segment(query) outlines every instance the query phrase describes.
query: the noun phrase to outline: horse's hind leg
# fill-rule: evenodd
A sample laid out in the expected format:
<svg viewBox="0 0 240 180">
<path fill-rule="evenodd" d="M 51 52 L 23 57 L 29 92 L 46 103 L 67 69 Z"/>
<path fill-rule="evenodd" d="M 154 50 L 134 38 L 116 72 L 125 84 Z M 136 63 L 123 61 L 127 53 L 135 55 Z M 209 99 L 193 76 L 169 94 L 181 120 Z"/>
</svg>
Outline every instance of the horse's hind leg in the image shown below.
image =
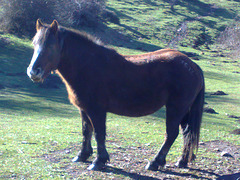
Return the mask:
<svg viewBox="0 0 240 180">
<path fill-rule="evenodd" d="M 175 108 L 169 107 L 167 107 L 167 110 L 166 115 L 167 115 L 166 122 L 166 136 L 165 141 L 162 146 L 160 150 L 153 160 L 146 166 L 146 169 L 151 170 L 158 170 L 158 167 L 161 166 L 163 167 L 166 163 L 166 157 L 172 145 L 177 137 L 179 133 L 179 123 L 180 125 L 182 113 L 178 112 Z"/>
<path fill-rule="evenodd" d="M 175 164 L 176 166 L 181 168 L 182 167 L 187 167 L 188 161 L 189 163 L 190 149 L 190 145 L 191 147 L 189 140 L 189 127 L 188 123 L 189 115 L 191 114 L 187 113 L 183 119 L 181 123 L 181 126 L 184 142 L 183 152 L 182 155 L 176 164 Z M 190 161 L 195 159 L 197 157 L 193 154 L 191 157 Z"/>
<path fill-rule="evenodd" d="M 202 88 L 190 108 L 188 108 L 188 111 L 184 117 L 181 122 L 181 124 L 184 140 L 184 144 L 183 153 L 180 159 L 177 163 L 176 165 L 179 167 L 187 167 L 187 163 L 193 160 L 197 157 L 194 155 L 194 151 L 198 149 L 199 140 L 201 123 L 203 110 L 204 98 L 204 88 Z"/>
<path fill-rule="evenodd" d="M 82 161 L 83 162 L 84 162 L 92 155 L 93 151 L 91 144 L 91 141 L 93 129 L 92 124 L 87 116 L 85 112 L 81 111 L 82 123 L 82 129 L 83 139 L 82 148 L 81 150 L 76 157 L 71 161 L 76 162 Z"/>
</svg>

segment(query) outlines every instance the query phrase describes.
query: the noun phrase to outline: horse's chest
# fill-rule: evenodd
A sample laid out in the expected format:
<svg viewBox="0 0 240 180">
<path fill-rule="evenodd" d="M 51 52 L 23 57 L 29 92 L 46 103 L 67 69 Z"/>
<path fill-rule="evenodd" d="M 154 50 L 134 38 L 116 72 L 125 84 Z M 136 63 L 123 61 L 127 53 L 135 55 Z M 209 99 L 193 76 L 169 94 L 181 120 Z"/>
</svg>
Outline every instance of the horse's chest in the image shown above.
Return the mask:
<svg viewBox="0 0 240 180">
<path fill-rule="evenodd" d="M 66 84 L 66 87 L 68 94 L 69 101 L 74 105 L 78 107 L 80 107 L 80 104 L 79 99 L 77 95 L 75 90 L 68 84 Z"/>
<path fill-rule="evenodd" d="M 77 96 L 74 91 L 73 89 L 69 88 L 67 88 L 68 94 L 69 99 L 72 104 L 77 105 L 78 103 Z"/>
</svg>

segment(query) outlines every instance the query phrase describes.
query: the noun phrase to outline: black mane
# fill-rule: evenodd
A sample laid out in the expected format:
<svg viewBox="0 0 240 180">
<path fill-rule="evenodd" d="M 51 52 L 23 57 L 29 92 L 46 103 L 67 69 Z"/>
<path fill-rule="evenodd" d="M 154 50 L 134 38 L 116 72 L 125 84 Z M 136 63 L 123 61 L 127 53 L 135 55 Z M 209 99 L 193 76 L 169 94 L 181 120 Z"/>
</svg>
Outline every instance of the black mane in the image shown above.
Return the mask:
<svg viewBox="0 0 240 180">
<path fill-rule="evenodd" d="M 62 32 L 66 35 L 70 35 L 74 37 L 79 37 L 86 41 L 90 42 L 91 43 L 98 44 L 96 45 L 102 46 L 107 48 L 107 46 L 98 38 L 87 33 L 83 31 L 78 30 L 70 28 L 67 28 L 63 26 L 59 26 L 60 33 L 61 32 Z"/>
</svg>

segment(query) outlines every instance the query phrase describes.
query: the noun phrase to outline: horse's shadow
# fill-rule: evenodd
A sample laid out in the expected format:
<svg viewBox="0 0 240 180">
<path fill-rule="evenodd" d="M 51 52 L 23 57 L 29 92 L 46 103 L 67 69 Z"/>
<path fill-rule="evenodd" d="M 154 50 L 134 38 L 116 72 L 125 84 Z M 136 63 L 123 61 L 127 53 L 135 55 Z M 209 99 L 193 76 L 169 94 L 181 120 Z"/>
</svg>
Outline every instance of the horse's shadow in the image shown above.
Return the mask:
<svg viewBox="0 0 240 180">
<path fill-rule="evenodd" d="M 226 175 L 221 176 L 216 179 L 217 180 L 240 180 L 240 172 L 238 173 Z"/>
<path fill-rule="evenodd" d="M 108 166 L 103 170 L 102 171 L 102 172 L 111 173 L 119 175 L 124 175 L 122 176 L 133 178 L 131 179 L 144 180 L 161 180 L 158 178 L 156 178 L 145 175 L 141 175 L 137 173 L 134 173 L 128 172 L 122 169 L 116 167 Z"/>
<path fill-rule="evenodd" d="M 172 175 L 183 177 L 187 177 L 185 178 L 189 177 L 197 179 L 206 179 L 210 180 L 213 178 L 206 177 L 209 175 L 219 177 L 219 175 L 215 173 L 205 170 L 192 168 L 185 168 L 189 170 L 189 173 L 185 172 L 187 173 L 183 173 L 170 170 L 167 169 L 159 170 L 161 173 Z M 192 173 L 191 172 L 191 171 L 195 171 L 196 172 L 205 174 L 206 176 L 197 175 Z"/>
<path fill-rule="evenodd" d="M 212 176 L 213 175 L 217 177 L 217 178 L 221 178 L 220 177 L 218 174 L 205 170 L 190 168 L 186 168 L 189 169 L 190 171 L 195 171 L 206 174 L 206 176 L 202 176 L 200 175 L 196 175 L 192 173 L 185 173 L 178 172 L 168 169 L 163 169 L 156 171 L 158 172 L 167 175 L 173 175 L 175 176 L 188 178 L 189 177 L 197 179 L 205 179 L 210 180 L 213 178 L 208 178 L 207 176 L 210 175 Z M 147 175 L 142 175 L 138 173 L 130 172 L 124 170 L 116 167 L 108 166 L 101 172 L 111 173 L 119 175 L 124 175 L 122 176 L 128 177 L 133 179 L 142 180 L 159 180 L 163 178 L 150 177 L 152 176 L 145 174 Z"/>
</svg>

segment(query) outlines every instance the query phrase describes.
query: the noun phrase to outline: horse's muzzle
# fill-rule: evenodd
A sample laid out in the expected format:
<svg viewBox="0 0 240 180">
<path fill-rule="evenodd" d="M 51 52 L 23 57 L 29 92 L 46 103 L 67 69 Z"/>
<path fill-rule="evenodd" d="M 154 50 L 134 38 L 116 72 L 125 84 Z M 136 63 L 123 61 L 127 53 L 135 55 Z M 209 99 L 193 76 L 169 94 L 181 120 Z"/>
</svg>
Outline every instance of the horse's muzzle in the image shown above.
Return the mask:
<svg viewBox="0 0 240 180">
<path fill-rule="evenodd" d="M 32 81 L 37 82 L 41 82 L 43 81 L 44 71 L 45 70 L 43 70 L 39 67 L 35 69 L 32 68 L 32 66 L 29 66 L 27 69 L 27 74 Z"/>
</svg>

